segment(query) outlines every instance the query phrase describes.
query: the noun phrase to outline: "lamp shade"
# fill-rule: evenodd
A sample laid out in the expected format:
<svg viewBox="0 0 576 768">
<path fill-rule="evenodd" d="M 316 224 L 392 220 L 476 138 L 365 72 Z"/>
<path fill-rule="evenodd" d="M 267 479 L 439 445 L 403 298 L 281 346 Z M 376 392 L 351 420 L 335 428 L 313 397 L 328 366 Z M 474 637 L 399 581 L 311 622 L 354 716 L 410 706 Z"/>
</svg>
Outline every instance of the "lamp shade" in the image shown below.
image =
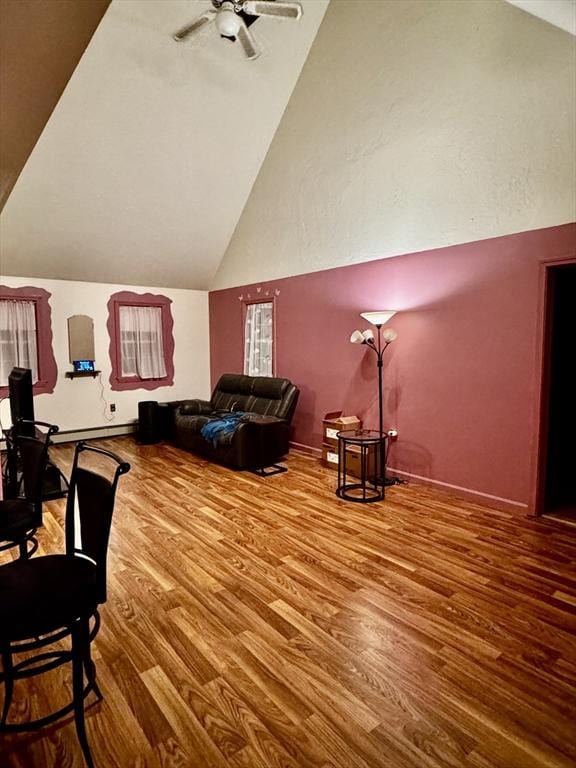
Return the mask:
<svg viewBox="0 0 576 768">
<path fill-rule="evenodd" d="M 361 344 L 365 343 L 365 339 L 363 334 L 360 330 L 356 330 L 351 334 L 350 338 L 350 342 L 356 344 Z"/>
<path fill-rule="evenodd" d="M 388 328 L 382 332 L 382 337 L 386 343 L 390 343 L 396 340 L 399 334 L 392 328 Z"/>
<path fill-rule="evenodd" d="M 395 310 L 383 310 L 379 311 L 375 311 L 360 313 L 360 316 L 372 324 L 376 326 L 381 326 L 385 324 L 396 312 Z"/>
</svg>

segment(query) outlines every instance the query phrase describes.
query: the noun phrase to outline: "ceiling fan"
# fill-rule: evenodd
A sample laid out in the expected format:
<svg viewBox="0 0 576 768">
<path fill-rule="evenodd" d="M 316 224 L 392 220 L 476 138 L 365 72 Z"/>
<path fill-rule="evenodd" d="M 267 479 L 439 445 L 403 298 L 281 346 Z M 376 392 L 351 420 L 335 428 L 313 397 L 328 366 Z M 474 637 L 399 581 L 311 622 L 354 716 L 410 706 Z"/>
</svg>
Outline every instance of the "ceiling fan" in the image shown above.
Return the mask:
<svg viewBox="0 0 576 768">
<path fill-rule="evenodd" d="M 251 60 L 255 59 L 259 56 L 260 52 L 252 35 L 248 28 L 259 16 L 271 16 L 284 19 L 293 19 L 297 20 L 303 15 L 302 6 L 297 2 L 285 2 L 278 0 L 211 0 L 214 9 L 209 10 L 181 29 L 173 35 L 173 39 L 178 42 L 184 41 L 214 21 L 220 35 L 233 41 L 238 38 L 247 58 Z"/>
</svg>

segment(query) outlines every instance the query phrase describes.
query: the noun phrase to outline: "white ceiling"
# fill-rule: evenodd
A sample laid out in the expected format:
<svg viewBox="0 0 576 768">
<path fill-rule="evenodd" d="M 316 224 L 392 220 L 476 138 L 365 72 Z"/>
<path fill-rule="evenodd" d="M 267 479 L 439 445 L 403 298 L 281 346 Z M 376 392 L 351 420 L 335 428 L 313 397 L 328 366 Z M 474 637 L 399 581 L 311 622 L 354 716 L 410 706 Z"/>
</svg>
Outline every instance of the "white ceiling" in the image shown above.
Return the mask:
<svg viewBox="0 0 576 768">
<path fill-rule="evenodd" d="M 177 44 L 171 38 L 172 33 L 211 6 L 208 0 L 114 0 L 106 14 L 40 138 L 6 204 L 0 220 L 1 274 L 100 282 L 207 289 L 225 251 L 327 7 L 328 0 L 303 0 L 304 16 L 299 22 L 262 18 L 251 29 L 265 51 L 257 61 L 245 61 L 239 45 L 219 38 L 213 25 L 193 41 Z"/>
<path fill-rule="evenodd" d="M 330 0 L 302 0 L 305 14 L 299 23 L 262 18 L 251 29 L 266 51 L 256 62 L 246 61 L 238 45 L 219 38 L 213 28 L 203 31 L 198 39 L 179 45 L 170 38 L 173 32 L 211 6 L 208 0 L 113 0 L 9 197 L 0 218 L 0 270 L 1 274 L 150 286 L 208 289 L 223 257 Z M 514 4 L 565 29 L 575 11 L 576 0 L 508 0 Z M 282 204 L 282 189 L 270 205 Z"/>
<path fill-rule="evenodd" d="M 576 36 L 576 0 L 506 0 L 510 3 L 529 13 L 558 27 Z"/>
</svg>

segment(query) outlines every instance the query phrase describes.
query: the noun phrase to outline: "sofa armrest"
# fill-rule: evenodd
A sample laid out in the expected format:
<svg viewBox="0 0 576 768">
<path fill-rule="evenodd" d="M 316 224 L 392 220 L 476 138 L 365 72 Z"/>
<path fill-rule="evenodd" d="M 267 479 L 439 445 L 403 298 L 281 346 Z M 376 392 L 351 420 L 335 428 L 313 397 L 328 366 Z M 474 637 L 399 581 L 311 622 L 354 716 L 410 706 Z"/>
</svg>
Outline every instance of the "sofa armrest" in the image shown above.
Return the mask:
<svg viewBox="0 0 576 768">
<path fill-rule="evenodd" d="M 191 399 L 189 400 L 185 400 L 179 401 L 178 408 L 181 415 L 209 415 L 213 410 L 209 401 L 198 399 Z"/>
<path fill-rule="evenodd" d="M 211 410 L 210 403 L 202 400 L 173 400 L 159 403 L 158 410 L 159 414 L 161 434 L 163 439 L 173 440 L 175 436 L 175 422 L 177 413 L 185 413 L 193 415 L 205 414 Z"/>
<path fill-rule="evenodd" d="M 289 445 L 289 427 L 285 420 L 275 417 L 252 414 L 247 420 L 240 423 L 233 438 L 238 455 L 238 463 L 240 467 L 253 469 L 269 466 L 280 460 L 288 451 Z"/>
</svg>

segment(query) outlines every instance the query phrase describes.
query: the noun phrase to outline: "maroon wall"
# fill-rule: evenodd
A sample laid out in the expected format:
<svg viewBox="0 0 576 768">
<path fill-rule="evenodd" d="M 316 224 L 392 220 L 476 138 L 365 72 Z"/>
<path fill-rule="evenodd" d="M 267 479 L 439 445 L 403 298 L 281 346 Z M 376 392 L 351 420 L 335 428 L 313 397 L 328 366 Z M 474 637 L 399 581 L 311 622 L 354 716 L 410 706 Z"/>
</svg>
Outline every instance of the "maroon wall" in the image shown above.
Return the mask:
<svg viewBox="0 0 576 768">
<path fill-rule="evenodd" d="M 327 411 L 339 410 L 362 417 L 367 427 L 377 425 L 377 372 L 374 352 L 348 342 L 351 331 L 368 327 L 358 313 L 378 309 L 396 309 L 399 313 L 387 324 L 399 332 L 398 340 L 387 350 L 385 364 L 385 424 L 399 430 L 399 440 L 391 446 L 389 465 L 399 470 L 502 499 L 527 505 L 531 491 L 531 463 L 536 426 L 539 379 L 538 344 L 541 322 L 542 262 L 576 254 L 576 225 L 567 225 L 349 266 L 210 293 L 211 376 L 214 384 L 221 373 L 242 371 L 242 299 L 274 295 L 276 304 L 276 375 L 289 378 L 302 389 L 294 424 L 293 441 L 309 446 L 321 446 L 321 420 Z"/>
</svg>

